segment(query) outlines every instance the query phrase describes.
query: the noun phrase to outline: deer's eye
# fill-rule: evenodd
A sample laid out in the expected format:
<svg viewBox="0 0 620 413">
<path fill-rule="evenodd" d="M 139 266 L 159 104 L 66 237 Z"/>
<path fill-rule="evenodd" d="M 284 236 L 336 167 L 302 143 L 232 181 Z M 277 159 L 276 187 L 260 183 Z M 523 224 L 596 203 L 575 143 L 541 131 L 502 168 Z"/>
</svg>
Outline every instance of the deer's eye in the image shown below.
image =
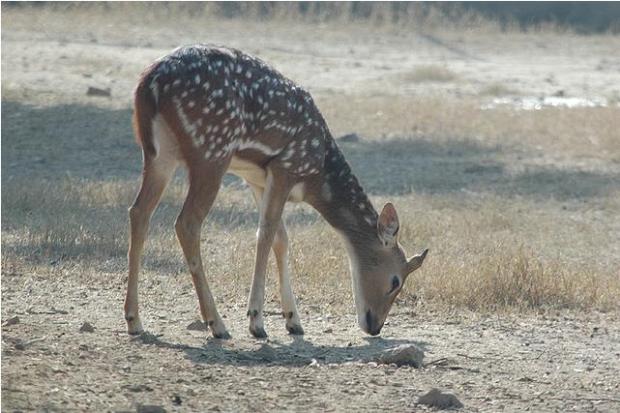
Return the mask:
<svg viewBox="0 0 620 413">
<path fill-rule="evenodd" d="M 397 290 L 400 285 L 400 278 L 399 280 L 398 276 L 393 276 L 391 286 L 390 294 Z"/>
</svg>

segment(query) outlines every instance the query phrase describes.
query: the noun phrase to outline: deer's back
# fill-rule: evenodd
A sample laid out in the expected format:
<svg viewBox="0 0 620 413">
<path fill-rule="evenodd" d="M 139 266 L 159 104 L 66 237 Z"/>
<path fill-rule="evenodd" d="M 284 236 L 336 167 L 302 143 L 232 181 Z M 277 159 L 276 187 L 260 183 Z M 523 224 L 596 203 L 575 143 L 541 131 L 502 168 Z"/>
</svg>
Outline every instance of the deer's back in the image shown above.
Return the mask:
<svg viewBox="0 0 620 413">
<path fill-rule="evenodd" d="M 271 162 L 278 162 L 280 166 L 299 176 L 311 175 L 319 172 L 324 160 L 326 140 L 331 139 L 324 120 L 308 92 L 259 59 L 233 49 L 200 45 L 180 48 L 157 61 L 143 73 L 140 86 L 151 91 L 158 113 L 162 114 L 177 138 L 185 158 L 216 162 L 233 157 L 262 167 Z"/>
</svg>

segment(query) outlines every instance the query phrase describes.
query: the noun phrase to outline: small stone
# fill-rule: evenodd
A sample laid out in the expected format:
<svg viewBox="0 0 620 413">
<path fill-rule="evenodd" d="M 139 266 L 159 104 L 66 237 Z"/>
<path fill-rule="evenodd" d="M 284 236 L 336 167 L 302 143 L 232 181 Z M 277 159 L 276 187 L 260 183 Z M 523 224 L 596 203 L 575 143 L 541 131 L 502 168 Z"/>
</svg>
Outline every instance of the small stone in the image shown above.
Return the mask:
<svg viewBox="0 0 620 413">
<path fill-rule="evenodd" d="M 188 330 L 197 331 L 207 331 L 207 327 L 206 327 L 205 323 L 199 320 L 196 320 L 191 323 L 186 327 Z"/>
<path fill-rule="evenodd" d="M 329 334 L 333 333 L 333 329 L 332 328 L 328 328 L 323 331 L 324 333 Z"/>
<path fill-rule="evenodd" d="M 109 88 L 104 89 L 96 87 L 89 86 L 87 91 L 86 94 L 88 96 L 109 97 L 111 96 L 111 89 Z"/>
<path fill-rule="evenodd" d="M 92 333 L 95 331 L 95 327 L 91 324 L 87 322 L 84 322 L 80 328 L 79 332 L 85 333 L 83 332 Z"/>
<path fill-rule="evenodd" d="M 399 367 L 401 366 L 408 365 L 418 368 L 422 367 L 423 363 L 424 353 L 420 348 L 412 344 L 405 344 L 384 351 L 378 356 L 376 361 L 383 364 L 394 364 Z"/>
<path fill-rule="evenodd" d="M 462 408 L 463 405 L 454 394 L 446 393 L 442 393 L 439 389 L 434 388 L 424 395 L 419 397 L 418 403 L 433 407 L 440 409 L 458 408 Z"/>
<path fill-rule="evenodd" d="M 14 316 L 6 320 L 3 324 L 4 327 L 6 327 L 20 323 L 20 320 L 18 316 Z"/>
<path fill-rule="evenodd" d="M 358 134 L 354 133 L 348 133 L 350 134 L 346 134 L 338 138 L 339 141 L 342 142 L 348 142 L 350 143 L 359 142 L 361 139 Z"/>
<path fill-rule="evenodd" d="M 137 392 L 135 393 L 142 392 L 152 392 L 153 390 L 154 389 L 149 386 L 144 384 L 129 384 L 131 385 L 126 385 L 122 387 L 131 392 Z"/>
<path fill-rule="evenodd" d="M 137 413 L 166 413 L 166 411 L 162 406 L 156 405 L 138 405 L 136 409 Z"/>
</svg>

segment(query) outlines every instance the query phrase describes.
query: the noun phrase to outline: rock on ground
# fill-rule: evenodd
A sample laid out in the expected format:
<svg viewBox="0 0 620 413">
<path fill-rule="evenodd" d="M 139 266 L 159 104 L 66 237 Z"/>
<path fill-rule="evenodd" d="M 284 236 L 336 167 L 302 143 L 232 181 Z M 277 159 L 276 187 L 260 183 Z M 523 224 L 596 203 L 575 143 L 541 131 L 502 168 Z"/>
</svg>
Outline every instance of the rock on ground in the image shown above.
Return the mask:
<svg viewBox="0 0 620 413">
<path fill-rule="evenodd" d="M 186 327 L 188 330 L 199 331 L 207 331 L 207 329 L 206 325 L 203 321 L 197 320 L 195 320 Z"/>
<path fill-rule="evenodd" d="M 80 328 L 79 332 L 86 332 L 90 333 L 94 332 L 95 329 L 93 325 L 87 322 L 84 322 Z"/>
<path fill-rule="evenodd" d="M 454 394 L 446 393 L 442 393 L 439 389 L 434 388 L 424 395 L 419 397 L 418 403 L 433 407 L 440 409 L 458 408 L 462 408 L 463 405 Z"/>
<path fill-rule="evenodd" d="M 411 344 L 405 344 L 384 351 L 378 356 L 377 361 L 383 364 L 395 364 L 398 366 L 409 365 L 419 369 L 423 364 L 424 353 L 418 346 Z"/>
</svg>

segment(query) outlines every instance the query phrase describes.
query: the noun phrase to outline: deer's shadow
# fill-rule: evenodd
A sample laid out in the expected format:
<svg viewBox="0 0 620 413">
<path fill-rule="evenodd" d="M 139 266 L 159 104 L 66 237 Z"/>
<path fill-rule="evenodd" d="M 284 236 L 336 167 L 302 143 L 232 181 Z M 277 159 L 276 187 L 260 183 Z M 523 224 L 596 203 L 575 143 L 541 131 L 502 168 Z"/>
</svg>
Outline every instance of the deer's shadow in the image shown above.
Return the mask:
<svg viewBox="0 0 620 413">
<path fill-rule="evenodd" d="M 147 332 L 134 339 L 145 344 L 184 352 L 186 358 L 197 364 L 245 366 L 257 366 L 261 365 L 303 367 L 314 363 L 323 364 L 342 364 L 350 362 L 367 362 L 374 361 L 383 350 L 404 344 L 414 344 L 423 350 L 427 350 L 428 343 L 405 339 L 386 339 L 379 337 L 367 337 L 362 345 L 339 344 L 329 345 L 317 345 L 301 336 L 294 336 L 291 342 L 286 343 L 277 339 L 272 339 L 265 341 L 258 341 L 250 348 L 237 347 L 235 340 L 227 341 L 209 338 L 202 347 L 170 342 Z"/>
</svg>

